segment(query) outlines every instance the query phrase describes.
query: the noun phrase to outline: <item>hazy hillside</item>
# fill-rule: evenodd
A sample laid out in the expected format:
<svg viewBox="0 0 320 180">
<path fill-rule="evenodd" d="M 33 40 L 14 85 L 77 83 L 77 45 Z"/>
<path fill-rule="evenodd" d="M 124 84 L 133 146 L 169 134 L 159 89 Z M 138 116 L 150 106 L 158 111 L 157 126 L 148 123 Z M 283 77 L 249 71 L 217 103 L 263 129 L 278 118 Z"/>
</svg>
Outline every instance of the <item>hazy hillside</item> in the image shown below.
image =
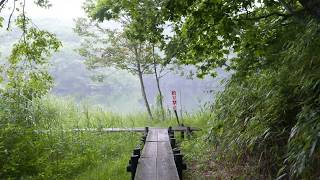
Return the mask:
<svg viewBox="0 0 320 180">
<path fill-rule="evenodd" d="M 55 80 L 55 85 L 51 92 L 54 95 L 73 98 L 78 102 L 85 102 L 94 105 L 100 105 L 108 109 L 114 111 L 131 112 L 143 109 L 143 101 L 141 97 L 138 79 L 129 73 L 112 69 L 102 69 L 98 72 L 88 71 L 83 63 L 84 59 L 76 53 L 75 49 L 79 46 L 80 40 L 72 29 L 74 25 L 73 21 L 50 18 L 37 18 L 32 21 L 41 29 L 47 29 L 56 34 L 63 44 L 61 51 L 53 56 L 51 72 Z M 188 79 L 174 73 L 170 73 L 161 79 L 161 83 L 165 100 L 165 106 L 171 105 L 171 90 L 177 90 L 179 99 L 181 94 L 181 101 L 184 110 L 191 111 L 200 104 L 212 100 L 212 96 L 207 93 L 216 91 L 221 89 L 220 81 L 228 76 L 225 72 L 219 71 L 219 77 L 215 79 L 208 77 L 203 80 L 197 79 Z M 11 46 L 12 43 L 19 38 L 19 32 L 15 30 L 11 32 L 1 32 L 0 36 L 2 44 L 1 43 L 2 61 L 8 54 L 8 49 L 3 47 Z M 145 77 L 145 81 L 148 97 L 151 105 L 154 105 L 157 92 L 154 77 L 150 75 Z M 93 80 L 96 75 L 104 76 L 103 81 L 98 82 Z"/>
</svg>

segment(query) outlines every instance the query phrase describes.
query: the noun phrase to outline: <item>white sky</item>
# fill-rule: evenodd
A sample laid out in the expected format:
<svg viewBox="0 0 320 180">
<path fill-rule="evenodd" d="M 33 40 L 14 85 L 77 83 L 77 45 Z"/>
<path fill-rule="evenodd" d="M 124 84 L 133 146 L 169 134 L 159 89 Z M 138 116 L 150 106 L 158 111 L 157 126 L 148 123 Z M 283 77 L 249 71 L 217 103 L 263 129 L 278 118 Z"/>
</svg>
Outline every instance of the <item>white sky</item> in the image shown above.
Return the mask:
<svg viewBox="0 0 320 180">
<path fill-rule="evenodd" d="M 45 22 L 53 25 L 57 24 L 61 25 L 61 23 L 69 27 L 74 27 L 74 20 L 80 17 L 87 17 L 82 7 L 85 0 L 49 0 L 52 5 L 49 9 L 39 7 L 34 4 L 34 0 L 26 0 L 26 5 L 25 9 L 27 17 L 31 18 L 36 25 L 41 28 L 42 26 L 38 20 L 42 20 L 41 23 Z M 5 17 L 5 21 L 8 20 L 12 10 L 13 4 L 10 0 L 7 6 L 2 13 L 3 17 Z M 121 24 L 117 23 L 114 21 L 108 21 L 103 23 L 105 28 L 114 29 L 121 29 Z M 20 12 L 16 11 L 13 15 L 13 20 Z M 16 7 L 20 8 L 17 2 Z M 49 21 L 43 21 L 43 19 L 47 20 Z M 61 27 L 60 25 L 56 27 Z M 20 2 L 22 1 L 17 1 Z"/>
<path fill-rule="evenodd" d="M 85 0 L 51 0 L 50 3 L 52 4 L 52 8 L 46 9 L 38 7 L 32 3 L 27 3 L 26 8 L 27 13 L 29 17 L 34 18 L 54 18 L 66 20 L 72 20 L 78 17 L 82 17 L 86 16 L 82 8 L 82 5 Z M 33 0 L 29 0 L 27 1 L 31 1 Z"/>
</svg>

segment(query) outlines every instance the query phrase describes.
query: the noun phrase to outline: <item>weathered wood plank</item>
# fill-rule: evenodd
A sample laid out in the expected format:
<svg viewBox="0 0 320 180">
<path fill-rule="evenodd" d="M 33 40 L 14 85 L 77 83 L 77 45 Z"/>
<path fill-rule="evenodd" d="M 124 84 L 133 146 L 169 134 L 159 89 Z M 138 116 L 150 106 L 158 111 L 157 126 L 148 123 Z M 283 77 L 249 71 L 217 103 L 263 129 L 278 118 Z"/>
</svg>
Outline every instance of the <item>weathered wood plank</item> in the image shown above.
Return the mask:
<svg viewBox="0 0 320 180">
<path fill-rule="evenodd" d="M 141 156 L 143 158 L 151 158 L 156 157 L 157 153 L 157 142 L 152 142 L 148 141 L 150 142 L 146 142 L 142 151 Z"/>
<path fill-rule="evenodd" d="M 148 133 L 146 141 L 149 142 L 154 142 L 158 141 L 158 129 L 152 128 L 150 128 Z"/>
<path fill-rule="evenodd" d="M 135 180 L 179 180 L 178 172 L 175 165 L 174 158 L 170 143 L 168 134 L 167 129 L 159 129 L 151 128 L 149 130 L 147 140 L 138 163 L 137 172 L 136 170 Z"/>
<path fill-rule="evenodd" d="M 169 142 L 168 130 L 166 129 L 158 129 L 158 141 L 168 141 Z"/>
<path fill-rule="evenodd" d="M 144 132 L 145 130 L 145 128 L 74 128 L 76 129 L 71 129 L 61 130 L 64 132 L 107 132 L 105 133 L 112 132 Z M 187 127 L 173 127 L 172 130 L 175 131 L 187 131 Z M 35 133 L 47 133 L 52 132 L 52 130 L 34 130 Z M 199 131 L 202 129 L 196 128 L 191 127 L 190 130 L 191 131 Z M 150 129 L 152 129 L 151 127 Z"/>
<path fill-rule="evenodd" d="M 69 130 L 65 130 L 63 131 L 68 131 L 73 132 L 71 131 L 78 132 L 144 132 L 145 130 L 145 128 L 74 128 L 76 129 Z"/>
<path fill-rule="evenodd" d="M 178 180 L 179 178 L 177 170 L 175 165 L 173 153 L 169 142 L 167 141 L 165 142 L 158 142 L 157 161 L 157 170 L 158 168 L 157 175 L 158 179 L 169 180 Z"/>
<path fill-rule="evenodd" d="M 156 162 L 156 158 L 152 157 L 153 158 L 142 158 L 142 156 L 139 160 L 137 169 L 136 171 L 135 180 L 153 180 L 157 178 L 157 170 L 156 172 L 157 167 Z"/>
</svg>

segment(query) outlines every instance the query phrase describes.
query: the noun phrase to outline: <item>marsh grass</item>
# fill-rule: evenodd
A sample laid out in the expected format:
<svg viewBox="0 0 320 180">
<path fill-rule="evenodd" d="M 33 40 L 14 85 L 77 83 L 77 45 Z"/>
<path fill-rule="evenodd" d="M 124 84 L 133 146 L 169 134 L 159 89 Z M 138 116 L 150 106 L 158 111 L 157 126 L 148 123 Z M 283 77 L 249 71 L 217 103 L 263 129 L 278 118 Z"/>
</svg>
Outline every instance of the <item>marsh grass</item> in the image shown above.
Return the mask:
<svg viewBox="0 0 320 180">
<path fill-rule="evenodd" d="M 52 96 L 33 102 L 31 113 L 34 120 L 33 125 L 28 128 L 14 124 L 7 124 L 1 128 L 0 151 L 0 177 L 6 179 L 87 179 L 100 180 L 104 179 L 121 180 L 130 178 L 130 173 L 126 172 L 126 167 L 132 151 L 140 142 L 140 133 L 132 133 L 127 132 L 115 133 L 80 131 L 77 132 L 68 130 L 75 128 L 89 128 L 134 127 L 162 127 L 177 126 L 177 121 L 173 118 L 164 121 L 156 119 L 151 122 L 145 113 L 138 112 L 133 114 L 121 115 L 106 111 L 99 107 L 90 107 L 85 104 L 78 105 L 71 100 L 65 99 L 61 99 Z M 207 121 L 210 116 L 205 116 L 202 114 L 186 115 L 183 120 L 184 124 L 206 129 L 208 125 Z M 195 133 L 193 137 L 199 136 L 206 132 Z M 177 134 L 178 141 L 183 145 L 183 142 Z M 189 151 L 191 153 L 192 148 L 185 146 Z M 186 142 L 192 144 L 192 139 Z"/>
<path fill-rule="evenodd" d="M 78 106 L 71 101 L 58 99 L 49 97 L 33 103 L 33 108 L 31 113 L 34 118 L 33 126 L 27 127 L 11 123 L 2 124 L 0 133 L 0 177 L 4 179 L 98 179 L 129 179 L 130 173 L 126 173 L 126 166 L 131 153 L 133 149 L 139 142 L 139 134 L 133 133 L 113 133 L 91 132 L 81 131 L 83 132 L 64 131 L 73 128 L 95 128 L 124 126 L 124 119 L 116 114 L 105 112 L 100 109 L 91 109 L 87 106 Z"/>
</svg>

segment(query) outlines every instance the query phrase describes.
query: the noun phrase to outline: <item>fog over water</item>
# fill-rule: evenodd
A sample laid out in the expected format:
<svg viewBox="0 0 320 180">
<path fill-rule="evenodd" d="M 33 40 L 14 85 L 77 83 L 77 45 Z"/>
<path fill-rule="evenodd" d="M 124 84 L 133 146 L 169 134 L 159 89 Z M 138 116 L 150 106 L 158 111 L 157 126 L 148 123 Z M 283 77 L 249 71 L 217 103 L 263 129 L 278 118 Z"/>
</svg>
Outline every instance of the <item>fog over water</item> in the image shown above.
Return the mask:
<svg viewBox="0 0 320 180">
<path fill-rule="evenodd" d="M 84 58 L 78 55 L 75 50 L 80 46 L 80 38 L 73 32 L 74 20 L 79 17 L 86 17 L 81 7 L 84 0 L 51 0 L 52 7 L 48 9 L 42 9 L 30 3 L 26 6 L 27 14 L 40 29 L 45 29 L 56 34 L 63 44 L 61 51 L 55 54 L 52 59 L 52 67 L 50 71 L 55 80 L 54 88 L 51 90 L 51 94 L 63 97 L 68 97 L 78 102 L 84 102 L 90 105 L 99 105 L 108 110 L 125 113 L 130 112 L 143 111 L 144 107 L 143 100 L 141 96 L 138 78 L 124 71 L 121 71 L 110 68 L 108 69 L 104 68 L 94 72 L 87 70 L 84 64 Z M 220 82 L 222 79 L 226 79 L 230 76 L 221 70 L 219 70 L 219 76 L 216 78 L 207 77 L 203 80 L 195 78 L 189 79 L 174 72 L 169 73 L 161 79 L 161 86 L 165 100 L 165 106 L 171 109 L 171 91 L 176 90 L 178 94 L 178 108 L 182 107 L 184 111 L 196 111 L 200 105 L 214 100 L 214 93 L 222 89 Z M 2 58 L 8 55 L 8 49 L 14 41 L 18 40 L 20 32 L 14 29 L 12 32 L 1 32 L 0 39 L 2 42 L 1 47 Z M 157 92 L 155 79 L 153 75 L 146 75 L 145 80 L 146 90 L 149 101 L 152 106 L 155 106 Z M 119 24 L 113 22 L 109 22 L 105 25 L 110 28 L 120 28 Z M 188 70 L 184 70 L 186 75 L 192 67 L 188 67 Z M 96 81 L 102 78 L 103 76 L 103 81 Z"/>
</svg>

